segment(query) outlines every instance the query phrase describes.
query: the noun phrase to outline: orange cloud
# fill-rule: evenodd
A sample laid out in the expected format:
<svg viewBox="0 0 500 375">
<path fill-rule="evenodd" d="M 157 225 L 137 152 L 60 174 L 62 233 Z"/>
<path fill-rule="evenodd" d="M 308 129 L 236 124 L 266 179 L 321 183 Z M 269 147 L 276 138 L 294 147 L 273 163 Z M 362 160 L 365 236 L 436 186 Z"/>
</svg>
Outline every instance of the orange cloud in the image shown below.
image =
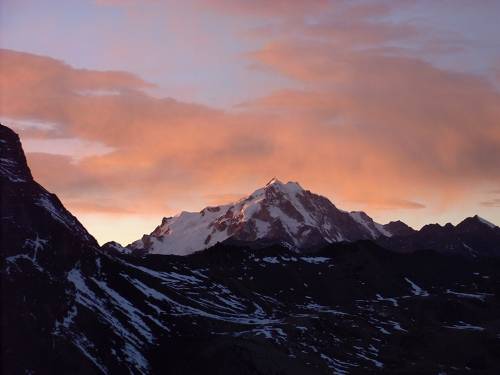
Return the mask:
<svg viewBox="0 0 500 375">
<path fill-rule="evenodd" d="M 484 201 L 480 202 L 481 205 L 487 207 L 500 207 L 500 198 L 493 198 L 493 199 L 486 201 Z"/>
<path fill-rule="evenodd" d="M 471 177 L 477 183 L 488 183 L 499 179 L 500 143 L 500 93 L 481 77 L 446 71 L 414 58 L 389 54 L 383 49 L 373 49 L 365 51 L 339 50 L 324 43 L 287 41 L 273 43 L 252 55 L 258 62 L 296 79 L 312 87 L 309 91 L 285 91 L 245 104 L 249 108 L 297 115 L 314 120 L 316 124 L 321 124 L 337 137 L 344 136 L 356 142 L 368 142 L 363 147 L 367 151 L 374 146 L 386 152 L 374 151 L 373 156 L 378 155 L 393 165 L 393 170 L 401 169 L 422 179 L 427 178 L 460 185 L 469 183 Z"/>
<path fill-rule="evenodd" d="M 281 37 L 250 55 L 256 64 L 293 78 L 302 84 L 303 90 L 284 90 L 244 104 L 232 113 L 196 104 L 152 97 L 143 91 L 149 84 L 136 76 L 121 72 L 100 72 L 74 68 L 51 58 L 6 50 L 0 51 L 1 112 L 3 116 L 18 119 L 35 119 L 56 124 L 54 129 L 37 130 L 39 136 L 77 138 L 102 144 L 114 150 L 107 154 L 91 156 L 74 163 L 68 157 L 39 154 L 29 154 L 35 176 L 77 210 L 118 214 L 122 212 L 170 214 L 182 208 L 197 208 L 261 185 L 273 176 L 302 182 L 306 188 L 324 193 L 341 202 L 365 202 L 367 209 L 421 208 L 435 201 L 459 201 L 477 187 L 497 185 L 500 181 L 500 96 L 495 89 L 479 77 L 442 70 L 422 61 L 383 48 L 362 50 L 350 48 L 350 43 L 328 43 L 323 36 L 332 31 L 315 28 L 314 32 L 322 36 L 316 41 Z M 370 40 L 364 34 L 370 32 L 360 27 L 356 40 Z M 383 31 L 381 39 L 389 38 L 392 32 Z"/>
</svg>

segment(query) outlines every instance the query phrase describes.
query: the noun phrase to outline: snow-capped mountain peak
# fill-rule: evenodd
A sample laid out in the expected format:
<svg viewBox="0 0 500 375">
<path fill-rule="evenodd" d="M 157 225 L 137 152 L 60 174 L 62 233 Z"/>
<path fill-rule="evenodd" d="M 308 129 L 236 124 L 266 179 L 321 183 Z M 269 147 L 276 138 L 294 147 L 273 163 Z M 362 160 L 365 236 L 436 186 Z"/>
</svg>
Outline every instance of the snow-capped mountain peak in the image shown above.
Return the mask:
<svg viewBox="0 0 500 375">
<path fill-rule="evenodd" d="M 298 184 L 300 183 L 290 181 L 286 183 L 284 183 L 277 178 L 273 178 L 263 187 L 253 192 L 249 197 L 260 197 L 266 194 L 271 195 L 278 193 L 284 194 L 292 199 L 296 195 L 304 192 L 304 189 Z M 245 200 L 245 198 L 242 199 Z"/>
<path fill-rule="evenodd" d="M 338 209 L 326 198 L 304 189 L 296 182 L 284 183 L 274 177 L 263 187 L 256 190 L 248 196 L 230 204 L 205 208 L 199 212 L 182 212 L 174 217 L 164 218 L 161 224 L 152 233 L 129 245 L 130 248 L 155 253 L 184 255 L 210 247 L 229 238 L 250 241 L 261 239 L 282 241 L 298 249 L 317 246 L 326 243 L 364 239 L 372 239 L 392 234 L 381 225 L 376 223 L 363 212 L 349 213 Z"/>
</svg>

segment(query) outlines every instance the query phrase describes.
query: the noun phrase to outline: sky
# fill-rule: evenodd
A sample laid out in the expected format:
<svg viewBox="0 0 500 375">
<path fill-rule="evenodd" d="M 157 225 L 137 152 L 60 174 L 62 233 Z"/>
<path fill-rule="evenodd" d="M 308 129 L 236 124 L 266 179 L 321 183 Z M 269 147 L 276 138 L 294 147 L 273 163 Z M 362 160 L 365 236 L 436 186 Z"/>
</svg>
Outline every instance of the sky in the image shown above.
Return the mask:
<svg viewBox="0 0 500 375">
<path fill-rule="evenodd" d="M 475 213 L 500 225 L 500 12 L 500 1 L 494 0 L 272 0 L 191 0 L 181 1 L 161 0 L 1 0 L 0 11 L 0 121 L 19 132 L 34 177 L 63 201 L 101 243 L 112 240 L 127 244 L 152 231 L 164 216 L 229 202 L 249 194 L 275 176 L 284 181 L 297 181 L 305 188 L 325 196 L 344 210 L 363 210 L 380 223 L 400 219 L 417 229 L 428 223 L 456 223 Z"/>
</svg>

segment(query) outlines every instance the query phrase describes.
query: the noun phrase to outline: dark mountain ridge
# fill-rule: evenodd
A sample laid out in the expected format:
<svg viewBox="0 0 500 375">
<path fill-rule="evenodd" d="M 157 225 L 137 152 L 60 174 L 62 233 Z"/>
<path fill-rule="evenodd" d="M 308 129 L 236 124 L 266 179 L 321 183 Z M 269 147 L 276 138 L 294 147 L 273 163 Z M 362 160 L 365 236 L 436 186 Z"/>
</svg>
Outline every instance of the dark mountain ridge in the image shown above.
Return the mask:
<svg viewBox="0 0 500 375">
<path fill-rule="evenodd" d="M 426 225 L 419 230 L 387 238 L 379 238 L 376 242 L 388 249 L 399 252 L 411 252 L 422 249 L 431 249 L 444 254 L 451 254 L 474 257 L 496 257 L 500 256 L 500 227 L 493 225 L 475 214 L 475 216 L 467 218 L 455 226 L 450 223 L 443 226 L 436 224 L 432 224 Z"/>
</svg>

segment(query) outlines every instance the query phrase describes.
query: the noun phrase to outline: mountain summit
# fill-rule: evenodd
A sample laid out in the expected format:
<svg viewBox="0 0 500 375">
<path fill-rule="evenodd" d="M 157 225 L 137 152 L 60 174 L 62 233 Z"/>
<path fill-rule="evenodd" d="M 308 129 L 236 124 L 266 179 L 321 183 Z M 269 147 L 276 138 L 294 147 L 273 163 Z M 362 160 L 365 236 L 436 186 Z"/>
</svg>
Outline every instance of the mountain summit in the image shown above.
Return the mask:
<svg viewBox="0 0 500 375">
<path fill-rule="evenodd" d="M 309 248 L 328 243 L 366 239 L 374 239 L 384 236 L 389 237 L 393 234 L 389 229 L 375 222 L 364 212 L 347 212 L 339 209 L 328 199 L 304 189 L 296 182 L 284 183 L 274 177 L 263 187 L 234 203 L 212 207 L 207 207 L 199 212 L 183 212 L 173 217 L 164 218 L 161 224 L 149 235 L 145 235 L 139 240 L 129 245 L 130 249 L 160 254 L 171 254 L 184 255 L 210 247 L 229 238 L 246 241 L 265 240 L 280 241 L 298 250 Z"/>
</svg>

